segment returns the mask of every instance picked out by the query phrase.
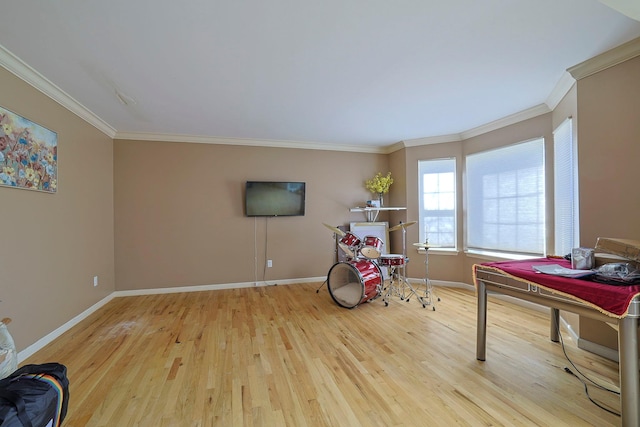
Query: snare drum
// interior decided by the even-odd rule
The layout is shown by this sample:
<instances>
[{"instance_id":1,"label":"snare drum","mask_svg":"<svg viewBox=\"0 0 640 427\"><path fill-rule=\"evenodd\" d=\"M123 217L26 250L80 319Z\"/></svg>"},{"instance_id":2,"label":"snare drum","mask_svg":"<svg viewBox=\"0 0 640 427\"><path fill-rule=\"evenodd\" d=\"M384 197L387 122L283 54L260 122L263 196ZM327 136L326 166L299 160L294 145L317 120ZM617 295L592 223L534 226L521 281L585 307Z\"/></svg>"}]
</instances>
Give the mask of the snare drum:
<instances>
[{"instance_id":1,"label":"snare drum","mask_svg":"<svg viewBox=\"0 0 640 427\"><path fill-rule=\"evenodd\" d=\"M349 257L354 258L357 253L361 243L361 240L354 234L350 232L346 232L346 234L340 239L339 244L341 248Z\"/></svg>"},{"instance_id":2,"label":"snare drum","mask_svg":"<svg viewBox=\"0 0 640 427\"><path fill-rule=\"evenodd\" d=\"M360 253L365 257L369 259L375 259L381 256L382 250L383 242L379 237L368 235L370 236L365 236L362 248L360 249Z\"/></svg>"},{"instance_id":3,"label":"snare drum","mask_svg":"<svg viewBox=\"0 0 640 427\"><path fill-rule=\"evenodd\" d=\"M378 261L381 266L391 267L394 266L401 266L405 265L405 256L398 254L385 254L380 257Z\"/></svg>"},{"instance_id":4,"label":"snare drum","mask_svg":"<svg viewBox=\"0 0 640 427\"><path fill-rule=\"evenodd\" d=\"M346 308L353 308L362 303L375 299L381 295L383 280L381 271L377 264L368 260L361 259L344 262L340 262L333 265L329 271L327 278L327 282L330 295L337 304Z\"/></svg>"}]
</instances>

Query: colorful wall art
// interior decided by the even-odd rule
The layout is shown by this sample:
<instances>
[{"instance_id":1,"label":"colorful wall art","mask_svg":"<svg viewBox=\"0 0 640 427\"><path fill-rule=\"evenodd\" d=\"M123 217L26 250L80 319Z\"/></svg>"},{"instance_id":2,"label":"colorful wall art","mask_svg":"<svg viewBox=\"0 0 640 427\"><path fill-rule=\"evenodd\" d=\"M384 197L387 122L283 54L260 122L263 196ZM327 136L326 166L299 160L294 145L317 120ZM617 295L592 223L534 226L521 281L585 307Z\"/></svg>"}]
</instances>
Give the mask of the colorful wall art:
<instances>
[{"instance_id":1,"label":"colorful wall art","mask_svg":"<svg viewBox=\"0 0 640 427\"><path fill-rule=\"evenodd\" d=\"M53 193L57 192L57 134L15 113L0 107L0 186L5 186Z\"/></svg>"}]
</instances>

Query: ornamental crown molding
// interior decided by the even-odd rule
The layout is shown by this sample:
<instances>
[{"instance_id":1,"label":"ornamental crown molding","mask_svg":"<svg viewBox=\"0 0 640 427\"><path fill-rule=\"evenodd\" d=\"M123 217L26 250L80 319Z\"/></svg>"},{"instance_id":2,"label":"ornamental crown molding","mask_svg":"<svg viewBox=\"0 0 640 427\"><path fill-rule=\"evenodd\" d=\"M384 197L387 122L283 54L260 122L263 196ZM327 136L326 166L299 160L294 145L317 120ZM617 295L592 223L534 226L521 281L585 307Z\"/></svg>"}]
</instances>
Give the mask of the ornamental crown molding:
<instances>
[{"instance_id":1,"label":"ornamental crown molding","mask_svg":"<svg viewBox=\"0 0 640 427\"><path fill-rule=\"evenodd\" d=\"M363 145L336 144L282 140L253 139L249 138L214 137L198 135L175 134L159 133L133 132L117 132L113 140L126 140L145 141L166 142L207 144L264 147L313 150L357 152L365 153L384 154L388 154L388 148L375 146Z\"/></svg>"},{"instance_id":2,"label":"ornamental crown molding","mask_svg":"<svg viewBox=\"0 0 640 427\"><path fill-rule=\"evenodd\" d=\"M548 104L550 101L546 103L540 104L533 107L493 121L489 123L455 134L435 136L404 140L389 147L389 153L400 149L427 145L462 141L506 127L553 111ZM561 98L566 94L567 84L559 85L562 90L558 92L555 96Z\"/></svg>"},{"instance_id":3,"label":"ornamental crown molding","mask_svg":"<svg viewBox=\"0 0 640 427\"><path fill-rule=\"evenodd\" d=\"M640 21L640 3L636 0L600 0L600 2L629 17L638 21Z\"/></svg>"},{"instance_id":4,"label":"ornamental crown molding","mask_svg":"<svg viewBox=\"0 0 640 427\"><path fill-rule=\"evenodd\" d=\"M115 136L116 130L83 105L41 74L5 48L0 44L0 66L1 66L16 76L58 103L111 138Z\"/></svg>"},{"instance_id":5,"label":"ornamental crown molding","mask_svg":"<svg viewBox=\"0 0 640 427\"><path fill-rule=\"evenodd\" d=\"M566 70L577 80L582 79L631 59L640 55L640 36L615 48L580 63Z\"/></svg>"},{"instance_id":6,"label":"ornamental crown molding","mask_svg":"<svg viewBox=\"0 0 640 427\"><path fill-rule=\"evenodd\" d=\"M461 134L448 134L450 135L445 135L425 137L405 140L401 142L406 148L411 147L444 143L461 141L462 139Z\"/></svg>"},{"instance_id":7,"label":"ornamental crown molding","mask_svg":"<svg viewBox=\"0 0 640 427\"><path fill-rule=\"evenodd\" d=\"M550 107L545 103L530 108L499 119L494 121L463 132L460 135L461 139L464 140L468 139L496 130L534 118L552 111Z\"/></svg>"}]
</instances>

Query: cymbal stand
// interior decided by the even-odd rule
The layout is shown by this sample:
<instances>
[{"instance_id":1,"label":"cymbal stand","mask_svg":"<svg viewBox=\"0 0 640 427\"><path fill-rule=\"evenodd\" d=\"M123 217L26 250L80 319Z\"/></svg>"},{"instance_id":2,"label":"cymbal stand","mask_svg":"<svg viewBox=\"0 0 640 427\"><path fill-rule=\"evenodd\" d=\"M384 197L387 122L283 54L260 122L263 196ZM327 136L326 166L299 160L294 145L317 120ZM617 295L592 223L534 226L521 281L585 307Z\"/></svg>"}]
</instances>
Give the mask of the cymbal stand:
<instances>
[{"instance_id":1,"label":"cymbal stand","mask_svg":"<svg viewBox=\"0 0 640 427\"><path fill-rule=\"evenodd\" d=\"M428 252L429 247L426 243L423 247L425 251L425 266L424 289L424 296L420 298L424 308L427 305L432 305L432 310L435 311L436 309L435 305L435 301L440 301L440 298L436 296L434 290L433 292L433 287L429 278Z\"/></svg>"},{"instance_id":2,"label":"cymbal stand","mask_svg":"<svg viewBox=\"0 0 640 427\"><path fill-rule=\"evenodd\" d=\"M415 295L419 302L420 302L424 308L431 303L427 298L426 292L424 297L420 296L416 290L407 279L405 274L406 270L406 264L408 263L408 259L406 255L406 227L402 227L403 256L405 263L401 267L402 274L401 276L403 288L401 299L405 299L408 303L411 297L411 296ZM405 295L405 291L407 292Z\"/></svg>"},{"instance_id":3,"label":"cymbal stand","mask_svg":"<svg viewBox=\"0 0 640 427\"><path fill-rule=\"evenodd\" d=\"M325 278L325 281L316 289L316 293L319 293L320 289L326 284L327 284L328 279L328 275L326 280Z\"/></svg>"}]
</instances>

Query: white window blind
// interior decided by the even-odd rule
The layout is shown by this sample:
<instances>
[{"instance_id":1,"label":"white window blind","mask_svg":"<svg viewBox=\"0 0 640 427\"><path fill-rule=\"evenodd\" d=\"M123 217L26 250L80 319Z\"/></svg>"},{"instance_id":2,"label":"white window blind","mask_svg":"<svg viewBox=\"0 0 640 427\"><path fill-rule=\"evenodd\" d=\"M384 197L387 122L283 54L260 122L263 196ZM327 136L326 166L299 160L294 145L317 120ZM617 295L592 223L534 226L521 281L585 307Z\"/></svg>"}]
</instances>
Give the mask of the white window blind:
<instances>
[{"instance_id":1,"label":"white window blind","mask_svg":"<svg viewBox=\"0 0 640 427\"><path fill-rule=\"evenodd\" d=\"M544 168L544 138L533 140L466 156L467 249L471 250L504 252L518 254L542 255L545 251L545 191Z\"/></svg>"},{"instance_id":2,"label":"white window blind","mask_svg":"<svg viewBox=\"0 0 640 427\"><path fill-rule=\"evenodd\" d=\"M419 238L422 243L428 238L428 242L441 248L456 248L456 181L455 158L447 159L425 160L418 162L419 174Z\"/></svg>"},{"instance_id":3,"label":"white window blind","mask_svg":"<svg viewBox=\"0 0 640 427\"><path fill-rule=\"evenodd\" d=\"M578 216L577 212L578 202L577 179L576 150L573 140L572 119L568 118L555 129L554 134L554 218L555 226L554 230L555 244L554 250L556 255L565 255L571 252L572 248L579 246L578 223Z\"/></svg>"}]
</instances>

